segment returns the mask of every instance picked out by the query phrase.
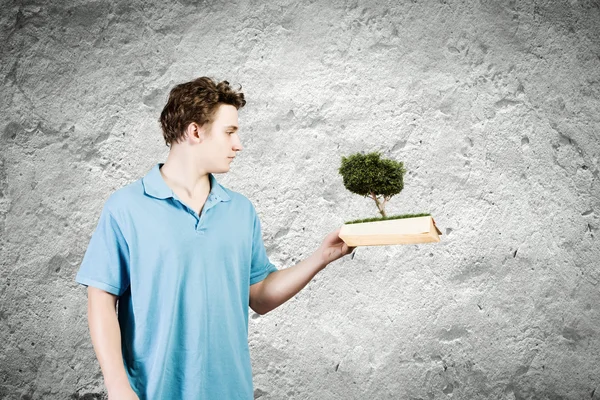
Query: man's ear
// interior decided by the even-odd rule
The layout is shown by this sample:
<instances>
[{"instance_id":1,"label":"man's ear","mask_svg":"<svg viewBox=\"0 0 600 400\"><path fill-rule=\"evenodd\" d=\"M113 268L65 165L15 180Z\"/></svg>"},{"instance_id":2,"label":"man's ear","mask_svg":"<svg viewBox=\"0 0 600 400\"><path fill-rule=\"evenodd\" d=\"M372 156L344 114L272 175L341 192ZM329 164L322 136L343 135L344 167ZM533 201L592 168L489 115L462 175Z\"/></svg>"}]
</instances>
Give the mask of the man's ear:
<instances>
[{"instance_id":1,"label":"man's ear","mask_svg":"<svg viewBox=\"0 0 600 400\"><path fill-rule=\"evenodd\" d=\"M191 122L188 126L186 130L186 140L192 140L202 142L205 138L206 133L206 129L207 123L202 126L201 126L195 122Z\"/></svg>"}]
</instances>

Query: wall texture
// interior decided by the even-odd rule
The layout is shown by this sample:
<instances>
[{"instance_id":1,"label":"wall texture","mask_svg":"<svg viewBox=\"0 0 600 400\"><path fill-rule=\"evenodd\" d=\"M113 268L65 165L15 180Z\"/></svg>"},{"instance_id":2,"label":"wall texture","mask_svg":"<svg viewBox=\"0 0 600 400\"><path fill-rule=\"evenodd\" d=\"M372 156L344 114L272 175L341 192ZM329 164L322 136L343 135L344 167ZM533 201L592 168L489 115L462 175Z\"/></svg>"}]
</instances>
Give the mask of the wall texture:
<instances>
[{"instance_id":1,"label":"wall texture","mask_svg":"<svg viewBox=\"0 0 600 400\"><path fill-rule=\"evenodd\" d=\"M116 189L142 176L168 153L156 121L172 85L204 75L242 85L249 103L240 113L242 151L228 174L216 175L220 183L249 197L258 207L269 257L280 269L294 265L317 248L324 236L347 220L377 216L374 202L346 191L337 170L343 155L375 151L406 164L405 190L388 203L388 213L431 212L444 235L440 244L366 247L326 267L299 295L266 316L252 315L249 327L256 399L600 399L600 4L598 0L514 1L306 1L205 1L149 2L2 0L0 22L1 78L0 163L0 399L104 399L103 379L88 336L86 292L74 279L105 199Z\"/></svg>"}]
</instances>

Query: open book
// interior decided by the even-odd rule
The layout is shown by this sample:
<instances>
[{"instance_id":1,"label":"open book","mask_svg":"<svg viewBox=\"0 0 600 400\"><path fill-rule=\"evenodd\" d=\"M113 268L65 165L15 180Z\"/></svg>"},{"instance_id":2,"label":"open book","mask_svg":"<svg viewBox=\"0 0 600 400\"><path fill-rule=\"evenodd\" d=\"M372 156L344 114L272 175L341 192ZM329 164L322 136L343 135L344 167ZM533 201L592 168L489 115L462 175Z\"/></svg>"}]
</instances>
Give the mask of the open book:
<instances>
[{"instance_id":1,"label":"open book","mask_svg":"<svg viewBox=\"0 0 600 400\"><path fill-rule=\"evenodd\" d=\"M442 232L438 229L432 216L417 217L350 224L344 224L340 230L339 237L349 246L370 246L385 245L408 244L439 242Z\"/></svg>"}]
</instances>

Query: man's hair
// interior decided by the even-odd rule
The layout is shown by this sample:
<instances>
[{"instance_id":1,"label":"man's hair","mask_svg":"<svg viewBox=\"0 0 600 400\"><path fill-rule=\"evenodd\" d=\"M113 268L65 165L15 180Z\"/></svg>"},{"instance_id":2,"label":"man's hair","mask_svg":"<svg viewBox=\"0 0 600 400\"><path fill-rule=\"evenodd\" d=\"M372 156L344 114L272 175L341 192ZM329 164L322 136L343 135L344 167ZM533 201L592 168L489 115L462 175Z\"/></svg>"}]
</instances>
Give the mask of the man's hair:
<instances>
[{"instance_id":1,"label":"man's hair","mask_svg":"<svg viewBox=\"0 0 600 400\"><path fill-rule=\"evenodd\" d=\"M239 91L241 87L237 91L230 87L228 81L223 81L219 83L208 77L201 77L192 81L180 84L174 87L170 92L167 103L163 109L159 120L166 145L169 146L180 141L185 136L185 132L190 123L194 122L201 126L207 123L212 123L215 112L220 104L227 104L235 106L238 110L246 104L243 93Z\"/></svg>"}]
</instances>

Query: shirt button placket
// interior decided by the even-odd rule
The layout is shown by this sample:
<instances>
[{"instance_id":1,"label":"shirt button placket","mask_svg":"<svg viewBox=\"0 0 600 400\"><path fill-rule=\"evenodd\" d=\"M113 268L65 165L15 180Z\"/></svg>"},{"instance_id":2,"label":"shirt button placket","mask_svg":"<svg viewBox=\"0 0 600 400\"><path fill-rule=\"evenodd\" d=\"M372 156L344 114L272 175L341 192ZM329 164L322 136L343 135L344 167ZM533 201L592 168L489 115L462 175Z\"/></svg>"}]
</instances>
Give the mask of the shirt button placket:
<instances>
[{"instance_id":1,"label":"shirt button placket","mask_svg":"<svg viewBox=\"0 0 600 400\"><path fill-rule=\"evenodd\" d=\"M204 235L205 231L205 230L202 226L203 219L205 218L205 214L208 208L209 204L213 200L214 196L213 195L209 195L209 196L204 207L202 212L198 220L197 219L196 229L196 233L200 235Z\"/></svg>"}]
</instances>

